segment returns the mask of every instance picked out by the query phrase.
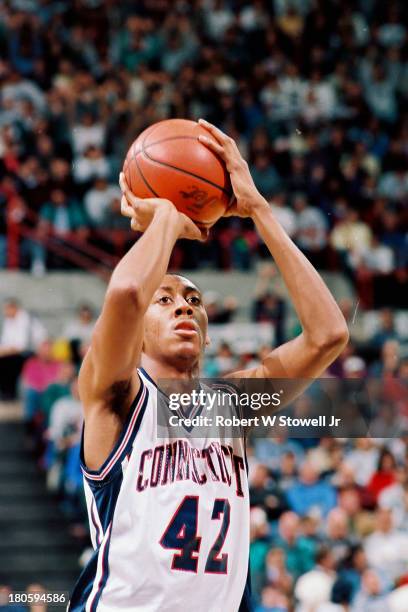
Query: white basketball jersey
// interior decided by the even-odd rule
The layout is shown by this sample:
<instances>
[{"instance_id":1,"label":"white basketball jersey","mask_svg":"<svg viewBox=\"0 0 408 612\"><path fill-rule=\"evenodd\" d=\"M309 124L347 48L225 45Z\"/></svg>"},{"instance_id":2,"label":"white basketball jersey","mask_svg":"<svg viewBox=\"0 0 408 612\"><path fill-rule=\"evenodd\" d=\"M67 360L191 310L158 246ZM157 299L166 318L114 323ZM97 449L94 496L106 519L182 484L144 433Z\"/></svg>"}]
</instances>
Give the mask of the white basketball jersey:
<instances>
[{"instance_id":1,"label":"white basketball jersey","mask_svg":"<svg viewBox=\"0 0 408 612\"><path fill-rule=\"evenodd\" d=\"M142 384L114 450L98 471L88 470L83 463L83 447L81 453L84 484L94 553L75 586L68 608L69 612L177 612L191 603L196 612L233 612L249 610L247 581L249 556L249 497L244 438L162 438L157 434L157 387L144 370L139 370Z\"/></svg>"}]
</instances>

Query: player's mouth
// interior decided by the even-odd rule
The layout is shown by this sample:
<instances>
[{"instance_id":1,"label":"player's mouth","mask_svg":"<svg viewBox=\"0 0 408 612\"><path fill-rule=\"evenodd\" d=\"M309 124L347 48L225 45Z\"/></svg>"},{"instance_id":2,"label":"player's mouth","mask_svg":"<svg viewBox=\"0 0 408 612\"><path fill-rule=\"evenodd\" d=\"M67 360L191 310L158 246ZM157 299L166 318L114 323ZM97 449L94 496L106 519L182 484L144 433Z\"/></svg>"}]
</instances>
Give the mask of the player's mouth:
<instances>
[{"instance_id":1,"label":"player's mouth","mask_svg":"<svg viewBox=\"0 0 408 612\"><path fill-rule=\"evenodd\" d=\"M181 335L188 337L195 336L193 335L198 334L198 327L196 323L194 321L190 320L183 320L185 321L181 321L175 325L175 331Z\"/></svg>"}]
</instances>

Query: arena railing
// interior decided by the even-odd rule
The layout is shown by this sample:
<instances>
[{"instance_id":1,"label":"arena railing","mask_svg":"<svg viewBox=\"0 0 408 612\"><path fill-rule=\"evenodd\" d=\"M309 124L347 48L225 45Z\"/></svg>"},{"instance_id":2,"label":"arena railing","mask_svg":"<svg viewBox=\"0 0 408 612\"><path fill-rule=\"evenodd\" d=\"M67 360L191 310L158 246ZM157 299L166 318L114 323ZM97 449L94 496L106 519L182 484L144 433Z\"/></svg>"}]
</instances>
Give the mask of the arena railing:
<instances>
[{"instance_id":1,"label":"arena railing","mask_svg":"<svg viewBox=\"0 0 408 612\"><path fill-rule=\"evenodd\" d=\"M19 215L7 214L7 268L12 269L20 269L20 248L22 239L27 239L41 244L47 251L51 252L63 260L85 271L97 274L104 280L108 280L111 272L119 260L121 256L108 253L101 248L78 239L74 232L67 233L62 236L51 234L39 236L35 229L39 221L38 215L29 210L25 210L23 218L18 218ZM117 252L122 252L131 230L107 230L98 230L98 236L113 244Z\"/></svg>"}]
</instances>

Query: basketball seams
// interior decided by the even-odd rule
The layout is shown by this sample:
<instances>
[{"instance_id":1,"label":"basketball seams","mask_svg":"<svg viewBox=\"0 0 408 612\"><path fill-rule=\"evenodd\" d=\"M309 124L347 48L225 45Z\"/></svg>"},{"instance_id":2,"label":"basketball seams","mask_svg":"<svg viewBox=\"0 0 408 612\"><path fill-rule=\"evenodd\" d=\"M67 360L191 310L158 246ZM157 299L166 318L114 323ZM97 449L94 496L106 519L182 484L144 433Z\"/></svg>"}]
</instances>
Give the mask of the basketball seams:
<instances>
[{"instance_id":1,"label":"basketball seams","mask_svg":"<svg viewBox=\"0 0 408 612\"><path fill-rule=\"evenodd\" d=\"M170 136L157 141L152 142L144 145L146 138L142 144L142 148L137 151L136 155L141 152L146 150L153 146L166 142L174 140L183 140L181 139L196 140L198 143L198 137L185 135L181 135L183 136ZM151 134L147 134L146 137L150 135ZM134 144L137 144L137 140L136 143Z\"/></svg>"},{"instance_id":2,"label":"basketball seams","mask_svg":"<svg viewBox=\"0 0 408 612\"><path fill-rule=\"evenodd\" d=\"M141 169L137 160L137 157L138 153L134 153L135 144L132 149L132 159L142 180L147 188L151 193L152 195L156 197L160 197L155 190L151 187L149 183L143 174ZM131 190L133 192L132 186L130 184ZM128 175L131 175L130 171Z\"/></svg>"},{"instance_id":3,"label":"basketball seams","mask_svg":"<svg viewBox=\"0 0 408 612\"><path fill-rule=\"evenodd\" d=\"M144 150L143 150L138 154L142 154L147 160L151 162L171 169L187 175L202 181L207 184L219 190L228 196L231 196L231 191L226 189L215 183L199 175L182 168L177 167L162 161L159 161L153 158Z\"/></svg>"}]
</instances>

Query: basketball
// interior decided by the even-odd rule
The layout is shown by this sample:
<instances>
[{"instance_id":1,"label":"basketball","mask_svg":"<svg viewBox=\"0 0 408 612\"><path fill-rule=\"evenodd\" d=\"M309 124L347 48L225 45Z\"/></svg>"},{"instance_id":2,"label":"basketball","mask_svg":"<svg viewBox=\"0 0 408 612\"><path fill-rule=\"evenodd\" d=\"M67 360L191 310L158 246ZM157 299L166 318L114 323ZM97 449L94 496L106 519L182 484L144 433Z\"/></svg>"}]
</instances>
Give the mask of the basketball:
<instances>
[{"instance_id":1,"label":"basketball","mask_svg":"<svg viewBox=\"0 0 408 612\"><path fill-rule=\"evenodd\" d=\"M199 134L211 138L207 131L194 121L179 119L173 119L155 123L141 133L131 146L126 157L123 170L128 184L134 195L143 198L156 197L165 198L173 202L177 209L187 215L200 226L211 227L225 212L231 201L232 191L228 173L222 160L198 140Z\"/></svg>"}]
</instances>

